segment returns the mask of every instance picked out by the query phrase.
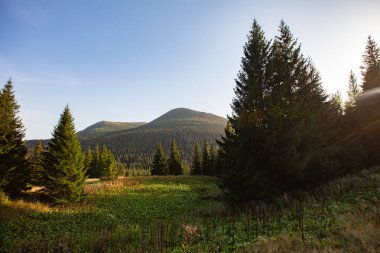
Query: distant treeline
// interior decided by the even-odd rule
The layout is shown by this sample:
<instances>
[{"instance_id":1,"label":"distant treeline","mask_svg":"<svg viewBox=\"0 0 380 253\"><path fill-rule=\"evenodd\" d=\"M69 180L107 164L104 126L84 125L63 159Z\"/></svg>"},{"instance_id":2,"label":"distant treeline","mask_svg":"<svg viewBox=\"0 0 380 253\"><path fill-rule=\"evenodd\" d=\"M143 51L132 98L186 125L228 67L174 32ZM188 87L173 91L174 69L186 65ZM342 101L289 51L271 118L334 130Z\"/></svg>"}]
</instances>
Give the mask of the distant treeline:
<instances>
[{"instance_id":1,"label":"distant treeline","mask_svg":"<svg viewBox=\"0 0 380 253\"><path fill-rule=\"evenodd\" d=\"M193 151L195 143L199 143L207 139L210 144L216 145L216 139L220 139L221 131L219 128L215 129L204 129L199 127L195 129L178 129L174 128L163 131L140 132L134 131L129 131L117 137L116 134L102 135L92 135L86 138L86 137L79 138L83 148L94 147L98 144L101 145L105 144L112 152L117 160L124 164L129 168L150 168L158 143L161 143L164 150L167 154L170 150L172 140L175 139L177 144L180 149L180 154L184 163L190 166L192 159Z\"/></svg>"}]
</instances>

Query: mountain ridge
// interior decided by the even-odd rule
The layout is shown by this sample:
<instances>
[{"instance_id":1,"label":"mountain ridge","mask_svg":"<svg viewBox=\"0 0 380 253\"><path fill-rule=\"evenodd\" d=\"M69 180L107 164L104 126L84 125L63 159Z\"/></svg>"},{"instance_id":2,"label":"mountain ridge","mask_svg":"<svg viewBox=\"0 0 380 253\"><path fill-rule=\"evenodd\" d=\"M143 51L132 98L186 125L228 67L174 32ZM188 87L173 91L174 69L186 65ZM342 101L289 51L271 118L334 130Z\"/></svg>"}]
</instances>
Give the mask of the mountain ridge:
<instances>
[{"instance_id":1,"label":"mountain ridge","mask_svg":"<svg viewBox=\"0 0 380 253\"><path fill-rule=\"evenodd\" d=\"M221 137L224 133L224 129L227 123L227 119L210 113L201 112L186 108L176 108L167 112L147 123L137 122L116 122L100 121L78 132L78 136L84 151L89 147L94 148L97 144L101 147L104 143L114 153L118 160L126 164L130 167L136 167L149 168L158 143L161 143L167 154L169 154L171 140L175 139L180 149L183 160L190 165L193 149L196 142L200 143L207 139L211 145L216 145L216 139ZM99 129L103 129L104 125L109 125L113 126L119 123L124 127L130 127L127 129L115 129L111 127L111 131L99 131ZM31 140L26 143L29 148L37 144L38 140ZM47 144L49 140L44 140L43 145ZM132 126L127 124L132 123L138 123ZM86 130L88 134L82 134Z\"/></svg>"}]
</instances>

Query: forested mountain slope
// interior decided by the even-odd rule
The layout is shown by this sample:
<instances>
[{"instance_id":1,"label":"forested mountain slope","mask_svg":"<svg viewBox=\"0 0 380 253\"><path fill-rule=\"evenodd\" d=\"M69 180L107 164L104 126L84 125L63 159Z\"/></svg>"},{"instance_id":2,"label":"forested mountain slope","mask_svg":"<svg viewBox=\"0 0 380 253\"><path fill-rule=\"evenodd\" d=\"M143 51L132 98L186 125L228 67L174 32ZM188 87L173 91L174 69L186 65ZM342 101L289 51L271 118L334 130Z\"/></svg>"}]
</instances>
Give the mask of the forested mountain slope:
<instances>
[{"instance_id":1,"label":"forested mountain slope","mask_svg":"<svg viewBox=\"0 0 380 253\"><path fill-rule=\"evenodd\" d=\"M195 142L203 142L206 138L211 144L216 145L215 139L220 137L224 132L227 121L225 118L208 113L196 111L185 108L178 108L170 111L150 122L145 124L138 122L134 123L104 122L106 121L99 122L83 130L78 132L79 139L82 145L83 151L89 147L94 148L98 143L101 147L104 143L111 150L120 161L125 163L130 167L141 167L148 168L152 162L152 158L156 149L157 145L161 142L166 153L168 156L171 139L176 139L178 145L183 159L187 162L191 162L192 154ZM27 142L28 147L36 146L37 140L32 140ZM44 140L42 144L46 144L48 140ZM117 130L117 128L125 128L122 130Z\"/></svg>"},{"instance_id":2,"label":"forested mountain slope","mask_svg":"<svg viewBox=\"0 0 380 253\"><path fill-rule=\"evenodd\" d=\"M145 122L117 122L105 121L101 121L92 125L77 133L79 137L88 135L95 134L110 132L123 130L135 128L145 124Z\"/></svg>"}]
</instances>

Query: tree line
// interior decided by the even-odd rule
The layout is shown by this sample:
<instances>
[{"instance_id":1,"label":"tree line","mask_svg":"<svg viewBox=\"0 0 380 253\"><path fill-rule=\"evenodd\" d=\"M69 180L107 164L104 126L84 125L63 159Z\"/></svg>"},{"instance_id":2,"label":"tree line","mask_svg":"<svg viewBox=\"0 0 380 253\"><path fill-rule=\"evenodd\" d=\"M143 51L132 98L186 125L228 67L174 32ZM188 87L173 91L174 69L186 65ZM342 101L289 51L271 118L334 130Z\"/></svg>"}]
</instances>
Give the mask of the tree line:
<instances>
[{"instance_id":1,"label":"tree line","mask_svg":"<svg viewBox=\"0 0 380 253\"><path fill-rule=\"evenodd\" d=\"M150 168L155 154L157 150L157 144L161 143L164 151L170 154L171 140L175 138L178 148L179 146L182 161L190 166L195 142L201 142L206 138L210 144L216 145L216 140L223 132L224 126L216 127L211 124L206 127L202 125L195 127L186 126L186 129L173 127L164 131L131 131L133 130L126 131L121 135L117 135L120 133L97 134L93 134L89 136L78 136L84 150L86 150L89 146L94 147L97 143L101 147L104 143L111 150L117 160L124 164L129 168Z\"/></svg>"},{"instance_id":2,"label":"tree line","mask_svg":"<svg viewBox=\"0 0 380 253\"><path fill-rule=\"evenodd\" d=\"M231 201L245 201L263 199L289 191L312 188L342 175L380 164L379 148L380 128L380 51L375 41L369 36L363 57L362 82L360 86L352 71L349 76L348 101L343 104L339 94L328 96L322 87L319 74L311 60L302 54L300 45L283 20L279 26L278 35L272 40L267 40L263 31L255 19L244 47L240 70L235 81L235 96L231 105L233 113L229 118L224 137L219 141L218 164L222 185Z\"/></svg>"},{"instance_id":3,"label":"tree line","mask_svg":"<svg viewBox=\"0 0 380 253\"><path fill-rule=\"evenodd\" d=\"M166 156L161 143L159 143L151 165L151 175L182 175L186 174L197 175L205 175L214 176L216 172L217 153L213 145L209 146L208 140L204 140L203 148L201 153L198 142L195 142L191 167L187 172L186 167L187 163L181 160L180 152L175 139L171 141L170 156Z\"/></svg>"}]
</instances>

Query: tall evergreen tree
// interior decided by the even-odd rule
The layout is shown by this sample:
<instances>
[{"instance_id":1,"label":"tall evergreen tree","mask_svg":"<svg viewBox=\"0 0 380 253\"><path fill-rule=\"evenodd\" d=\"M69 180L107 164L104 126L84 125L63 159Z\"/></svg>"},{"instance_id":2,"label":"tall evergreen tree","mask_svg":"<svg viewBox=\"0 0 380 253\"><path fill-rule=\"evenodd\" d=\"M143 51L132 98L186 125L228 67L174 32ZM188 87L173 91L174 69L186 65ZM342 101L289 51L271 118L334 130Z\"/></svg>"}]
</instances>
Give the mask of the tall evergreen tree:
<instances>
[{"instance_id":1,"label":"tall evergreen tree","mask_svg":"<svg viewBox=\"0 0 380 253\"><path fill-rule=\"evenodd\" d=\"M92 155L92 160L90 164L90 168L88 172L87 172L90 178L100 178L101 174L100 161L100 153L99 146L97 143L96 145Z\"/></svg>"},{"instance_id":2,"label":"tall evergreen tree","mask_svg":"<svg viewBox=\"0 0 380 253\"><path fill-rule=\"evenodd\" d=\"M370 37L368 37L366 48L363 57L362 75L363 79L362 88L363 92L357 101L356 109L357 113L357 117L359 124L358 130L353 134L358 141L354 144L357 147L362 147L361 167L366 167L376 165L380 165L380 157L377 152L380 148L380 97L380 50L376 42Z\"/></svg>"},{"instance_id":3,"label":"tall evergreen tree","mask_svg":"<svg viewBox=\"0 0 380 253\"><path fill-rule=\"evenodd\" d=\"M92 157L92 152L90 146L89 146L85 154L84 164L84 168L86 172L86 174L88 177L91 169Z\"/></svg>"},{"instance_id":4,"label":"tall evergreen tree","mask_svg":"<svg viewBox=\"0 0 380 253\"><path fill-rule=\"evenodd\" d=\"M31 171L31 183L34 185L43 185L45 170L44 172L43 152L43 148L42 143L40 140L37 145L34 149L33 154L30 159L29 163Z\"/></svg>"},{"instance_id":5,"label":"tall evergreen tree","mask_svg":"<svg viewBox=\"0 0 380 253\"><path fill-rule=\"evenodd\" d=\"M329 103L321 85L319 75L309 60L302 56L300 47L286 24L282 21L279 28L279 32L270 48L259 25L254 21L247 43L244 48L244 55L236 83L235 96L232 104L233 114L229 119L233 130L223 138L220 144L220 158L222 170L221 176L223 184L233 198L241 200L264 198L272 194L305 186L319 182L326 177L332 165L332 154L326 137L330 129L323 119L332 116Z\"/></svg>"},{"instance_id":6,"label":"tall evergreen tree","mask_svg":"<svg viewBox=\"0 0 380 253\"><path fill-rule=\"evenodd\" d=\"M151 171L151 175L167 175L169 174L168 167L167 159L164 153L161 143L159 143L157 147L157 150L155 156L154 155Z\"/></svg>"},{"instance_id":7,"label":"tall evergreen tree","mask_svg":"<svg viewBox=\"0 0 380 253\"><path fill-rule=\"evenodd\" d=\"M117 178L117 166L116 161L114 157L111 152L107 149L106 145L103 145L101 154L100 155L100 159L101 175L101 179L104 180L113 180Z\"/></svg>"},{"instance_id":8,"label":"tall evergreen tree","mask_svg":"<svg viewBox=\"0 0 380 253\"><path fill-rule=\"evenodd\" d=\"M27 164L27 150L24 144L23 137L24 139L24 127L20 119L17 115L20 107L16 101L11 80L9 80L0 93L0 191L2 190L11 197L18 197L23 191L28 189L28 182L30 178L30 171Z\"/></svg>"},{"instance_id":9,"label":"tall evergreen tree","mask_svg":"<svg viewBox=\"0 0 380 253\"><path fill-rule=\"evenodd\" d=\"M235 81L235 97L232 102L231 106L233 111L232 117L230 117L225 130L225 134L218 143L219 147L218 173L222 180L222 187L226 189L232 199L247 200L263 193L266 184L264 174L267 171L259 171L256 164L259 163L260 153L267 154L258 144L266 145L264 135L266 123L265 108L265 97L269 94L268 75L269 48L271 44L266 39L264 33L255 19L248 37L248 41L244 46L243 53L244 55L241 61L241 68ZM252 191L256 192L255 196L252 196Z\"/></svg>"},{"instance_id":10,"label":"tall evergreen tree","mask_svg":"<svg viewBox=\"0 0 380 253\"><path fill-rule=\"evenodd\" d=\"M181 162L179 150L177 146L176 141L173 139L171 143L171 151L169 160L168 165L169 174L172 175L182 175L183 173L182 163Z\"/></svg>"},{"instance_id":11,"label":"tall evergreen tree","mask_svg":"<svg viewBox=\"0 0 380 253\"><path fill-rule=\"evenodd\" d=\"M361 66L362 72L363 82L362 86L363 92L365 92L372 89L380 87L380 51L379 47L374 39L369 36L367 40L367 44L366 47L365 52L363 55L363 66Z\"/></svg>"},{"instance_id":12,"label":"tall evergreen tree","mask_svg":"<svg viewBox=\"0 0 380 253\"><path fill-rule=\"evenodd\" d=\"M210 157L210 152L209 145L207 140L204 140L202 151L202 170L203 174L208 175L210 175L211 164Z\"/></svg>"},{"instance_id":13,"label":"tall evergreen tree","mask_svg":"<svg viewBox=\"0 0 380 253\"><path fill-rule=\"evenodd\" d=\"M202 164L200 150L198 143L196 142L194 146L193 156L191 172L192 175L198 175L202 174Z\"/></svg>"},{"instance_id":14,"label":"tall evergreen tree","mask_svg":"<svg viewBox=\"0 0 380 253\"><path fill-rule=\"evenodd\" d=\"M217 157L217 153L213 144L211 144L210 147L210 166L208 172L210 176L215 176L216 174Z\"/></svg>"},{"instance_id":15,"label":"tall evergreen tree","mask_svg":"<svg viewBox=\"0 0 380 253\"><path fill-rule=\"evenodd\" d=\"M54 203L62 204L79 201L83 197L84 183L86 179L83 161L84 158L78 138L75 130L74 121L68 106L66 106L63 112L60 116L60 120L54 130L52 138L50 142L47 146L46 151L44 155L45 159L45 170L47 175L47 179L45 189L48 195Z\"/></svg>"},{"instance_id":16,"label":"tall evergreen tree","mask_svg":"<svg viewBox=\"0 0 380 253\"><path fill-rule=\"evenodd\" d=\"M356 76L355 75L351 69L349 76L348 92L347 90L347 92L348 98L345 104L345 109L346 113L351 110L353 110L356 104L356 100L358 96L360 93L359 85L358 85Z\"/></svg>"}]
</instances>

